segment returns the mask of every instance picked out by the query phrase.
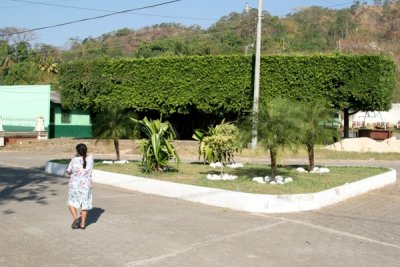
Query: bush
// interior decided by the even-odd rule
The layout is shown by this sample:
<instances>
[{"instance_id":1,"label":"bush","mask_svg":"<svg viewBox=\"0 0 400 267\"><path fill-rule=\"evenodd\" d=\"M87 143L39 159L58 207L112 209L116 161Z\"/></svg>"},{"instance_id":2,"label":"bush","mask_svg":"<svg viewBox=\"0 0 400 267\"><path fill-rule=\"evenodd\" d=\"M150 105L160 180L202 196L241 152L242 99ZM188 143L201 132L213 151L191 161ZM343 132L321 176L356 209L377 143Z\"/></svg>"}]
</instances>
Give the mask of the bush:
<instances>
[{"instance_id":1,"label":"bush","mask_svg":"<svg viewBox=\"0 0 400 267\"><path fill-rule=\"evenodd\" d=\"M233 123L227 123L223 122L215 127L210 129L208 133L201 131L196 131L192 137L200 142L199 147L199 154L203 156L204 161L209 163L214 162L220 162L224 164L234 163L234 153L239 151L240 147L239 136L239 130Z\"/></svg>"}]
</instances>

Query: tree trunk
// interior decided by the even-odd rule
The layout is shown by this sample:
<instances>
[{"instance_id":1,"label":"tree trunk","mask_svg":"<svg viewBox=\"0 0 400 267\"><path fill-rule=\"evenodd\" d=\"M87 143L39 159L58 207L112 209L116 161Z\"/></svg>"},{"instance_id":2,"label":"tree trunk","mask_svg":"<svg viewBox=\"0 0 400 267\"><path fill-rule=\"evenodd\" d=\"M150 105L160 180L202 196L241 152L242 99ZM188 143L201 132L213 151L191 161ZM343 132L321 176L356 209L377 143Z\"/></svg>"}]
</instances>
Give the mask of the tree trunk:
<instances>
[{"instance_id":1,"label":"tree trunk","mask_svg":"<svg viewBox=\"0 0 400 267\"><path fill-rule=\"evenodd\" d=\"M309 171L312 171L313 170L315 166L314 155L314 147L310 146L307 146L308 155L309 163L309 168L308 166Z\"/></svg>"},{"instance_id":2,"label":"tree trunk","mask_svg":"<svg viewBox=\"0 0 400 267\"><path fill-rule=\"evenodd\" d=\"M345 138L349 138L349 108L345 108L344 111L344 116L343 120L344 118L343 133L343 137Z\"/></svg>"},{"instance_id":3,"label":"tree trunk","mask_svg":"<svg viewBox=\"0 0 400 267\"><path fill-rule=\"evenodd\" d=\"M118 139L117 139L112 140L114 141L114 145L117 159L119 162L120 158L120 154L119 141Z\"/></svg>"},{"instance_id":4,"label":"tree trunk","mask_svg":"<svg viewBox=\"0 0 400 267\"><path fill-rule=\"evenodd\" d=\"M271 181L275 181L276 171L277 152L277 149L275 148L271 148L270 150L271 166Z\"/></svg>"}]
</instances>

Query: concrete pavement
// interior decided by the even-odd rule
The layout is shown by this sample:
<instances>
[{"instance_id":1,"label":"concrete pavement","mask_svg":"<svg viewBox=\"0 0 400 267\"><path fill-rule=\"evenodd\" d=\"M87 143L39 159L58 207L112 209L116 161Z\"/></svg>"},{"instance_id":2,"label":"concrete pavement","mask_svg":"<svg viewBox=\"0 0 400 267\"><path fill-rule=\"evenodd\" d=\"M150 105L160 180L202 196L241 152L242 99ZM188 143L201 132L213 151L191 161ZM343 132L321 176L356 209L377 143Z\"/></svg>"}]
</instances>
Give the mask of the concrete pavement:
<instances>
[{"instance_id":1,"label":"concrete pavement","mask_svg":"<svg viewBox=\"0 0 400 267\"><path fill-rule=\"evenodd\" d=\"M90 214L88 227L84 230L70 230L72 220L66 208L67 178L47 175L43 172L44 161L61 156L42 153L0 152L0 266L355 266L400 266L400 191L399 178L395 184L317 211L288 214L261 214L233 211L228 209L218 208L96 184L94 191L94 209ZM373 164L395 168L399 174L399 162L375 162Z\"/></svg>"}]
</instances>

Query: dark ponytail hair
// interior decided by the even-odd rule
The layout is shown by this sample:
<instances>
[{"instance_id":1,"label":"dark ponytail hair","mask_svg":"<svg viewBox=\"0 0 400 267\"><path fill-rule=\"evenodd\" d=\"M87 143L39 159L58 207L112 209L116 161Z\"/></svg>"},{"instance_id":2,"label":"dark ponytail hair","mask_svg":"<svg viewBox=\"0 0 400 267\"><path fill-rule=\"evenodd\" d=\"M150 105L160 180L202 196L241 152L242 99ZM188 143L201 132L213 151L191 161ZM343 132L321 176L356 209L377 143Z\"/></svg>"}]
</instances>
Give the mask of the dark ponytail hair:
<instances>
[{"instance_id":1,"label":"dark ponytail hair","mask_svg":"<svg viewBox=\"0 0 400 267\"><path fill-rule=\"evenodd\" d=\"M86 166L86 161L87 151L87 147L86 145L81 143L76 146L76 150L78 155L83 157L83 167L85 170Z\"/></svg>"}]
</instances>

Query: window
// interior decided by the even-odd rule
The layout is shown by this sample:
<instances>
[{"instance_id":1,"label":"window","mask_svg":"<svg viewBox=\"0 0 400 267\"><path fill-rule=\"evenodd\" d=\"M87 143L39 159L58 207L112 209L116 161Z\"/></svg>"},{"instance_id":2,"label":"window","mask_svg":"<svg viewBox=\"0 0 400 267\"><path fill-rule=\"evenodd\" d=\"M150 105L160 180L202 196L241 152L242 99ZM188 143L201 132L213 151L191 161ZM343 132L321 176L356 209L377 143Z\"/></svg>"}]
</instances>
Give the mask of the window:
<instances>
[{"instance_id":1,"label":"window","mask_svg":"<svg viewBox=\"0 0 400 267\"><path fill-rule=\"evenodd\" d=\"M71 112L68 110L61 110L61 123L71 123Z\"/></svg>"}]
</instances>

